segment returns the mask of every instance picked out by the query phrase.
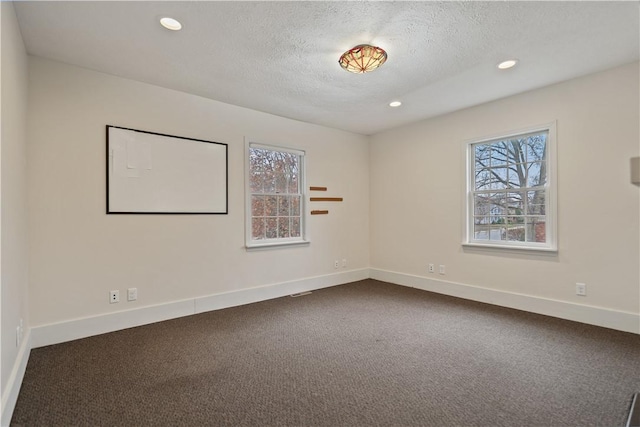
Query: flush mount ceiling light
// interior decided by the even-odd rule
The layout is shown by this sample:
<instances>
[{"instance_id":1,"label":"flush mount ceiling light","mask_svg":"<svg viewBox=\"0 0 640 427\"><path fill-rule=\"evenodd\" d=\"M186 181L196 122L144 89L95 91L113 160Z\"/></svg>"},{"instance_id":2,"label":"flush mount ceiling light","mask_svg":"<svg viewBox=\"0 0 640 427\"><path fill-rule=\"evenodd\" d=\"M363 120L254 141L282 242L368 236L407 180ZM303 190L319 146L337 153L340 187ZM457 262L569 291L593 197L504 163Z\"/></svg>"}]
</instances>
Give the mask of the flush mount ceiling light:
<instances>
[{"instance_id":1,"label":"flush mount ceiling light","mask_svg":"<svg viewBox=\"0 0 640 427\"><path fill-rule=\"evenodd\" d=\"M511 68L515 66L518 62L518 60L516 59L509 59L511 60L506 60L498 64L497 67L498 68L502 70Z\"/></svg>"},{"instance_id":2,"label":"flush mount ceiling light","mask_svg":"<svg viewBox=\"0 0 640 427\"><path fill-rule=\"evenodd\" d=\"M160 21L161 25L166 28L173 31L177 31L181 29L182 27L181 23L175 19L168 17L164 17L160 19Z\"/></svg>"},{"instance_id":3,"label":"flush mount ceiling light","mask_svg":"<svg viewBox=\"0 0 640 427\"><path fill-rule=\"evenodd\" d=\"M402 102L398 101L393 101L389 103L389 106L392 107L398 107L402 105Z\"/></svg>"},{"instance_id":4,"label":"flush mount ceiling light","mask_svg":"<svg viewBox=\"0 0 640 427\"><path fill-rule=\"evenodd\" d=\"M358 45L347 51L340 57L339 62L342 68L353 73L364 73L372 71L384 64L387 59L387 55L385 51L378 47L364 44L362 45Z\"/></svg>"}]
</instances>

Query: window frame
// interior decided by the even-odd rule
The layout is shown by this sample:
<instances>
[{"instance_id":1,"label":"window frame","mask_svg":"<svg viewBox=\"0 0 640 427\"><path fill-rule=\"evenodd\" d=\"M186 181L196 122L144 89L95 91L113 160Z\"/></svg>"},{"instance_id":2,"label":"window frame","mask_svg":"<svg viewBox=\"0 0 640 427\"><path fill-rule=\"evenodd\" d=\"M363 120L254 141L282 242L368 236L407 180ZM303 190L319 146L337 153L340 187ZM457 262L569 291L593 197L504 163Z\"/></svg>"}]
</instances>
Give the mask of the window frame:
<instances>
[{"instance_id":1,"label":"window frame","mask_svg":"<svg viewBox=\"0 0 640 427\"><path fill-rule=\"evenodd\" d=\"M246 138L245 141L244 159L245 163L245 248L248 250L254 250L305 245L310 243L309 237L307 232L306 203L307 194L306 189L306 152L303 150L256 142L252 139ZM251 176L250 153L250 148L289 153L299 156L299 169L300 213L300 236L296 237L255 240L252 237L252 206L251 202L253 193L251 192L250 177Z\"/></svg>"},{"instance_id":2,"label":"window frame","mask_svg":"<svg viewBox=\"0 0 640 427\"><path fill-rule=\"evenodd\" d=\"M463 240L462 245L470 247L549 252L558 252L557 221L557 148L556 121L549 123L509 132L505 132L482 138L464 141L464 156L465 178L464 191ZM501 141L516 137L548 131L548 137L546 143L546 181L544 186L545 192L545 243L498 240L482 240L474 239L474 216L475 174L475 146L479 144L487 144Z\"/></svg>"}]
</instances>

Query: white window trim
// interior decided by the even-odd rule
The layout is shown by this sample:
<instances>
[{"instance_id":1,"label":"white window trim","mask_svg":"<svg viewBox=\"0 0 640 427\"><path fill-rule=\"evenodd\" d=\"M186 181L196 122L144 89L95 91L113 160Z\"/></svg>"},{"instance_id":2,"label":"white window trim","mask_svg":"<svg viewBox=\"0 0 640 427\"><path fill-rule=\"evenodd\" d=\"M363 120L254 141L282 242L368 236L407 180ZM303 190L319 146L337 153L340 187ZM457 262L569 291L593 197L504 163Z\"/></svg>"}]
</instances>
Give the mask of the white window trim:
<instances>
[{"instance_id":1,"label":"white window trim","mask_svg":"<svg viewBox=\"0 0 640 427\"><path fill-rule=\"evenodd\" d=\"M306 205L307 201L306 182L306 155L305 151L275 145L258 143L251 138L245 138L244 163L245 161L245 248L247 251L271 249L296 246L306 246L310 244L309 235L307 231L307 222ZM301 213L301 236L296 238L267 240L259 243L251 239L251 200L250 175L249 152L250 148L260 148L270 150L286 152L301 156L300 173L301 199L300 205Z\"/></svg>"},{"instance_id":2,"label":"white window trim","mask_svg":"<svg viewBox=\"0 0 640 427\"><path fill-rule=\"evenodd\" d=\"M464 185L464 199L463 204L465 211L463 217L463 232L462 245L467 247L482 248L490 248L523 251L558 252L557 217L557 141L556 121L549 123L518 130L500 133L478 139L468 140L463 143L464 169L465 178ZM475 185L475 180L471 170L472 165L473 151L471 147L475 144L510 138L511 137L531 133L548 131L547 152L547 181L545 185L546 211L546 231L547 243L523 242L485 241L473 240L473 209L473 189Z\"/></svg>"}]
</instances>

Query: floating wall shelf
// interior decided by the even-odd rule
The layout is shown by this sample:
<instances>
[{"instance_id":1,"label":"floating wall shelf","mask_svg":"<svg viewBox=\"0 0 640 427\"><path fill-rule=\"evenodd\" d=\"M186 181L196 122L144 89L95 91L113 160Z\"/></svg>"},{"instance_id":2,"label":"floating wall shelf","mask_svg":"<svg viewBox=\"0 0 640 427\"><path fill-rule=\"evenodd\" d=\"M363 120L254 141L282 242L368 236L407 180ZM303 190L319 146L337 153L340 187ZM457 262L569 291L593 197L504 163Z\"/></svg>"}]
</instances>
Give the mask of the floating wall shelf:
<instances>
[{"instance_id":1,"label":"floating wall shelf","mask_svg":"<svg viewBox=\"0 0 640 427\"><path fill-rule=\"evenodd\" d=\"M340 197L311 197L310 200L312 202L342 202L344 198ZM325 215L330 212L327 210L312 210L310 215ZM309 186L310 191L327 191L327 187L317 186Z\"/></svg>"},{"instance_id":2,"label":"floating wall shelf","mask_svg":"<svg viewBox=\"0 0 640 427\"><path fill-rule=\"evenodd\" d=\"M310 200L312 202L342 202L344 198L340 197L311 197Z\"/></svg>"}]
</instances>

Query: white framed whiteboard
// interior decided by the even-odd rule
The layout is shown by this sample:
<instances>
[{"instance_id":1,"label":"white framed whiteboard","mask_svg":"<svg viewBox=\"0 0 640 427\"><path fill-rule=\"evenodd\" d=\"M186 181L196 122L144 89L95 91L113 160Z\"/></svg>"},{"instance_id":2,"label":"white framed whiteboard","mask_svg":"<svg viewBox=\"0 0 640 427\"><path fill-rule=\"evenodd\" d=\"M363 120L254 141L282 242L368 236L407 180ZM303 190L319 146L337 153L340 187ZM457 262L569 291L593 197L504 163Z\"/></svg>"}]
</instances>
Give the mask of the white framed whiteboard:
<instances>
[{"instance_id":1,"label":"white framed whiteboard","mask_svg":"<svg viewBox=\"0 0 640 427\"><path fill-rule=\"evenodd\" d=\"M228 148L227 144L106 125L106 214L228 214Z\"/></svg>"}]
</instances>

